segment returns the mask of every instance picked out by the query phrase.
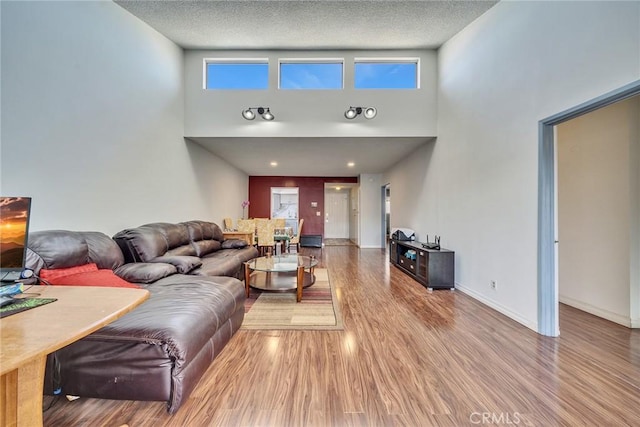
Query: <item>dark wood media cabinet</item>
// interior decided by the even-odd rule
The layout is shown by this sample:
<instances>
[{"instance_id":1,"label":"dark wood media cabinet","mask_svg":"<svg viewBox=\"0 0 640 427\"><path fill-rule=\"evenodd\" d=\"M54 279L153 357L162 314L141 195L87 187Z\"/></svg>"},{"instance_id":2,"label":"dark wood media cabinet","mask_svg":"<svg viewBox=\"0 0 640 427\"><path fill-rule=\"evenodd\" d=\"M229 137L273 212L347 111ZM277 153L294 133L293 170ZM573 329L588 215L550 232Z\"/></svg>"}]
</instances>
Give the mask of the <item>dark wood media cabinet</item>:
<instances>
[{"instance_id":1,"label":"dark wood media cabinet","mask_svg":"<svg viewBox=\"0 0 640 427\"><path fill-rule=\"evenodd\" d=\"M424 248L420 242L412 241L403 241L391 239L389 248L390 262L394 265L429 289L454 289L454 251L443 248L439 250L429 249ZM411 255L411 251L415 251L415 257Z\"/></svg>"}]
</instances>

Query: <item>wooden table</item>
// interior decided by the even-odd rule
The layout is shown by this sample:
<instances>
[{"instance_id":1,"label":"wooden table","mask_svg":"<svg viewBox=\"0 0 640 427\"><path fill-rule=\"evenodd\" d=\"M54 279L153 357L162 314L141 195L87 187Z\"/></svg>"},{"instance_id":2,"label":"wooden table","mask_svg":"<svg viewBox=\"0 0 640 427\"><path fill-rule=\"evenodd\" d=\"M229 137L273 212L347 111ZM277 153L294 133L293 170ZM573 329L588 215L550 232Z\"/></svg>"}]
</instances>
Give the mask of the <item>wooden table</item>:
<instances>
[{"instance_id":1,"label":"wooden table","mask_svg":"<svg viewBox=\"0 0 640 427\"><path fill-rule=\"evenodd\" d=\"M286 291L296 289L296 299L299 303L302 298L303 288L313 285L315 282L314 270L319 261L314 257L303 256L295 254L281 255L260 257L253 259L244 263L245 269L245 289L247 299L250 295L250 287L268 291ZM287 280L287 273L295 273L295 281ZM256 272L265 273L259 277ZM281 277L285 277L285 280L276 280Z\"/></svg>"},{"instance_id":2,"label":"wooden table","mask_svg":"<svg viewBox=\"0 0 640 427\"><path fill-rule=\"evenodd\" d=\"M41 426L43 422L42 411L45 367L47 355L95 331L130 311L149 297L148 291L142 289L71 286L34 286L28 290L28 294L37 293L44 298L57 298L57 301L0 319L0 426Z\"/></svg>"},{"instance_id":3,"label":"wooden table","mask_svg":"<svg viewBox=\"0 0 640 427\"><path fill-rule=\"evenodd\" d=\"M255 244L256 243L252 241L254 233L249 232L231 231L224 231L223 234L225 240L228 239L236 239L243 240L247 242L247 244L251 246Z\"/></svg>"}]
</instances>

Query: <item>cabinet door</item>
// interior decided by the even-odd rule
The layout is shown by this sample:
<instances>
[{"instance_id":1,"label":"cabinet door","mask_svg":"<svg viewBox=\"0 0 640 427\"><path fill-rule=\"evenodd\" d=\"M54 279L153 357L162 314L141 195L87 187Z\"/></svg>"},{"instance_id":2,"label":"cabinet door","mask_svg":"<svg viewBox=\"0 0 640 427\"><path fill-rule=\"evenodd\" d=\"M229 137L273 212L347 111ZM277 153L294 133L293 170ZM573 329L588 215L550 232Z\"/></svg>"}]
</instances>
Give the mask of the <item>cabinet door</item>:
<instances>
[{"instance_id":1,"label":"cabinet door","mask_svg":"<svg viewBox=\"0 0 640 427\"><path fill-rule=\"evenodd\" d=\"M429 261L428 252L420 250L418 250L417 257L417 275L420 279L427 280L428 274L428 263Z\"/></svg>"},{"instance_id":2,"label":"cabinet door","mask_svg":"<svg viewBox=\"0 0 640 427\"><path fill-rule=\"evenodd\" d=\"M428 279L429 285L434 287L453 288L454 286L454 253L450 252L438 253L440 252L429 253Z\"/></svg>"},{"instance_id":3,"label":"cabinet door","mask_svg":"<svg viewBox=\"0 0 640 427\"><path fill-rule=\"evenodd\" d=\"M398 262L398 246L396 241L392 240L390 241L389 252L390 262L394 263L392 264L397 264Z\"/></svg>"}]
</instances>

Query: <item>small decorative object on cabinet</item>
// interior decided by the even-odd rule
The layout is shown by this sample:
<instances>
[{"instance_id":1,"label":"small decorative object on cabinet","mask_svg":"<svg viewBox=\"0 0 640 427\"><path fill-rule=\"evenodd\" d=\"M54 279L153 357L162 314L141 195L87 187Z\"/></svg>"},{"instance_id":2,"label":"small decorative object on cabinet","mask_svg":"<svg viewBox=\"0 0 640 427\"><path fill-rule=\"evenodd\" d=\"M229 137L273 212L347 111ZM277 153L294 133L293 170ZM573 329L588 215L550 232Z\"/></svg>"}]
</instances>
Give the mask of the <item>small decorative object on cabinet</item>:
<instances>
[{"instance_id":1,"label":"small decorative object on cabinet","mask_svg":"<svg viewBox=\"0 0 640 427\"><path fill-rule=\"evenodd\" d=\"M389 248L390 262L422 284L429 289L454 289L454 252L450 250L442 248L438 250L425 248L421 242L413 241L401 241L391 239Z\"/></svg>"}]
</instances>

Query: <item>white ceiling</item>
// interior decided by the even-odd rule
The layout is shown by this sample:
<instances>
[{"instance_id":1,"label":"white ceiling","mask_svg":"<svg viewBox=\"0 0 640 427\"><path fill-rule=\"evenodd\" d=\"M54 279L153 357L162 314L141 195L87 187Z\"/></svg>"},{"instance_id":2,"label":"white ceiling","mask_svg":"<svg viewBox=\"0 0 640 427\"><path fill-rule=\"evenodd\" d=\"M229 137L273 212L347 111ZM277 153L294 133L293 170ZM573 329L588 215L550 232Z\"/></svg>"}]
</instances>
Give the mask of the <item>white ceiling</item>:
<instances>
[{"instance_id":1,"label":"white ceiling","mask_svg":"<svg viewBox=\"0 0 640 427\"><path fill-rule=\"evenodd\" d=\"M374 138L248 138L189 138L251 176L323 176L350 177L365 173L381 173L433 138L390 138L386 137ZM273 160L279 164L274 167L270 165ZM354 162L354 167L349 167L347 162Z\"/></svg>"},{"instance_id":2,"label":"white ceiling","mask_svg":"<svg viewBox=\"0 0 640 427\"><path fill-rule=\"evenodd\" d=\"M114 0L122 7L185 49L256 50L313 50L436 49L471 22L494 5L497 1L463 1L457 0L435 1L314 1L310 0L282 1L140 1ZM250 175L307 176L354 176L364 173L382 173L404 157L433 138L192 138L192 140ZM277 167L269 166L271 160L279 161ZM345 166L348 161L356 162L353 168Z\"/></svg>"},{"instance_id":3,"label":"white ceiling","mask_svg":"<svg viewBox=\"0 0 640 427\"><path fill-rule=\"evenodd\" d=\"M115 2L185 49L252 49L314 50L327 49L335 50L348 49L436 49L498 1L467 1L457 0L435 1L426 0L410 1L249 1L187 1L115 0Z\"/></svg>"}]
</instances>

